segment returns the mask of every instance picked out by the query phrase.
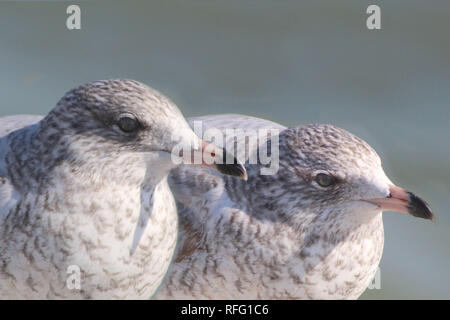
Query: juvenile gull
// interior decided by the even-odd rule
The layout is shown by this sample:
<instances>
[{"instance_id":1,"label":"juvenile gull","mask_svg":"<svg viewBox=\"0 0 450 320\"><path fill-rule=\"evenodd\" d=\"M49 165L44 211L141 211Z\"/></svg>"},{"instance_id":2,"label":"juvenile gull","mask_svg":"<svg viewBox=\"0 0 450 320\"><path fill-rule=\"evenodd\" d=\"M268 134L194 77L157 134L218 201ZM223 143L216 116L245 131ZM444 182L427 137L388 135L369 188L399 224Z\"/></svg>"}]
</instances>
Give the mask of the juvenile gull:
<instances>
[{"instance_id":1,"label":"juvenile gull","mask_svg":"<svg viewBox=\"0 0 450 320\"><path fill-rule=\"evenodd\" d=\"M180 220L180 232L177 252L163 284L155 296L160 299L354 299L360 296L373 278L382 254L384 240L382 210L393 210L432 220L433 215L425 202L413 194L395 186L385 175L378 155L368 144L346 131L330 125L306 125L288 129L270 121L237 115L219 115L190 119L190 123L202 121L204 130L213 127L223 130L231 128L279 128L279 171L274 175L260 175L261 165L246 163L248 183L215 175L200 168L178 167L169 174L169 183L177 201ZM260 140L260 148L267 142Z\"/></svg>"},{"instance_id":2,"label":"juvenile gull","mask_svg":"<svg viewBox=\"0 0 450 320\"><path fill-rule=\"evenodd\" d=\"M186 150L206 153L207 145L213 153L221 154L222 150L200 140L193 132L176 106L160 93L138 82L131 80L106 80L86 84L69 91L46 117L30 116L13 116L0 119L0 298L92 298L96 299L123 298L150 298L160 283L171 260L177 237L177 214L174 200L167 184L167 175L173 166L171 151L176 144ZM209 167L244 177L245 171L241 165L217 165L204 163ZM78 286L76 270L81 272Z\"/></svg>"}]
</instances>

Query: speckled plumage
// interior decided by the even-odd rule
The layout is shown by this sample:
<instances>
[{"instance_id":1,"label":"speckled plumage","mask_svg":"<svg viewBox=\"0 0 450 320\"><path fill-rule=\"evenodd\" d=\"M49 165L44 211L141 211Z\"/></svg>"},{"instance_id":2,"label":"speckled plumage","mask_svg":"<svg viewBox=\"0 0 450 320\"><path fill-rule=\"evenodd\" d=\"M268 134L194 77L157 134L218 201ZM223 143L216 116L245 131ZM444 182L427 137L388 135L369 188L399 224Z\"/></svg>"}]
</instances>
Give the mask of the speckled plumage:
<instances>
[{"instance_id":1,"label":"speckled plumage","mask_svg":"<svg viewBox=\"0 0 450 320\"><path fill-rule=\"evenodd\" d=\"M273 122L237 115L220 115L190 119L191 125L194 120L203 122L203 128L213 127L223 130L230 128L279 128L280 167L276 175L260 175L260 164L246 164L248 183L227 177L220 177L201 168L178 167L169 174L169 184L174 193L179 210L180 228L179 242L174 261L163 284L155 296L160 299L354 299L360 296L373 278L382 255L384 239L381 208L359 199L375 197L385 197L389 195L389 180L384 173L378 155L368 144L346 131L330 125L310 125L287 129ZM313 179L314 174L323 170L332 173L343 181L330 189L321 188Z\"/></svg>"},{"instance_id":2,"label":"speckled plumage","mask_svg":"<svg viewBox=\"0 0 450 320\"><path fill-rule=\"evenodd\" d=\"M105 80L87 84L69 91L46 117L30 116L14 116L0 119L0 298L18 299L43 298L64 298L123 299L150 298L160 283L171 260L177 237L177 214L174 200L167 183L167 175L173 164L169 153L177 138L191 145L198 142L196 137L175 105L156 91L134 80ZM123 132L117 125L117 119L125 115L139 119L140 130L132 133ZM77 265L81 270L81 290L72 289L66 285L69 265Z\"/></svg>"}]
</instances>

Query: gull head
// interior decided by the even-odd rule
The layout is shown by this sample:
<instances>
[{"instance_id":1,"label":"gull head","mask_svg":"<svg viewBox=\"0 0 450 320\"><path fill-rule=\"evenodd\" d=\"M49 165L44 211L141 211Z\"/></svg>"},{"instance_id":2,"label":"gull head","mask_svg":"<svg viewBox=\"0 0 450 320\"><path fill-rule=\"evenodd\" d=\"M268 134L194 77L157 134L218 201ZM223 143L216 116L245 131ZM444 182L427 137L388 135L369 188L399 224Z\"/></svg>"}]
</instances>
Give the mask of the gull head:
<instances>
[{"instance_id":1,"label":"gull head","mask_svg":"<svg viewBox=\"0 0 450 320\"><path fill-rule=\"evenodd\" d=\"M55 107L40 123L40 138L47 146L48 152L55 155L59 162L69 162L73 171L87 174L92 177L114 177L123 183L134 182L145 177L152 177L158 180L167 174L177 164L189 162L186 157L182 157L186 150L203 155L200 161L194 164L204 165L218 171L244 178L246 173L242 165L236 162L230 165L205 162L203 158L207 156L214 159L224 153L222 149L204 142L195 135L174 103L157 91L143 84L133 80L114 80L97 81L85 84L71 90L64 95ZM176 158L181 158L180 162L176 162Z\"/></svg>"},{"instance_id":2,"label":"gull head","mask_svg":"<svg viewBox=\"0 0 450 320\"><path fill-rule=\"evenodd\" d=\"M346 131L331 125L315 124L286 129L279 135L279 149L280 166L276 176L264 178L267 183L267 196L280 207L288 211L290 216L295 216L300 212L313 218L327 219L333 216L344 217L351 217L361 221L365 221L384 210L390 210L409 214L413 216L433 220L433 215L427 203L414 194L397 186L385 175L379 155L365 141ZM278 187L273 189L271 181L276 178Z\"/></svg>"}]
</instances>

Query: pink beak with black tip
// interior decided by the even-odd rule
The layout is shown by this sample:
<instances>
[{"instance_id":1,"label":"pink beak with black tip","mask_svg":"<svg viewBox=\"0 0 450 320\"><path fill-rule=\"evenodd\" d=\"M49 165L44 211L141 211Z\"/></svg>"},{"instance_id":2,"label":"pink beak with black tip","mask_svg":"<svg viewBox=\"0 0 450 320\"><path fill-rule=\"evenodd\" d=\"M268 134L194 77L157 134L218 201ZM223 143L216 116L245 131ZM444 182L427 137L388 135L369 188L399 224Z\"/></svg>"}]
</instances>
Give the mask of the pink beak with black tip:
<instances>
[{"instance_id":1,"label":"pink beak with black tip","mask_svg":"<svg viewBox=\"0 0 450 320\"><path fill-rule=\"evenodd\" d=\"M218 171L223 174L237 177L247 181L247 173L245 168L243 164L239 163L235 156L231 157L233 159L231 162L227 162L227 153L226 149L222 149L218 147L211 143L206 142L202 140L201 153L202 151L202 161L201 165L207 167L211 168Z\"/></svg>"},{"instance_id":2,"label":"pink beak with black tip","mask_svg":"<svg viewBox=\"0 0 450 320\"><path fill-rule=\"evenodd\" d=\"M183 150L180 150L178 155L183 158L185 164L191 164L203 166L217 171L223 174L236 177L245 180L248 178L245 166L237 160L234 156L232 157L228 156L228 159L234 159L227 163L227 153L226 149L221 148L211 143L199 139L199 147L191 150L188 154L184 154Z\"/></svg>"},{"instance_id":3,"label":"pink beak with black tip","mask_svg":"<svg viewBox=\"0 0 450 320\"><path fill-rule=\"evenodd\" d=\"M430 208L426 202L411 192L405 190L399 187L390 184L389 189L390 193L388 197L384 198L364 199L364 201L371 203L379 207L383 210L389 210L409 214L413 216L422 218L430 220L434 220L434 216Z\"/></svg>"}]
</instances>

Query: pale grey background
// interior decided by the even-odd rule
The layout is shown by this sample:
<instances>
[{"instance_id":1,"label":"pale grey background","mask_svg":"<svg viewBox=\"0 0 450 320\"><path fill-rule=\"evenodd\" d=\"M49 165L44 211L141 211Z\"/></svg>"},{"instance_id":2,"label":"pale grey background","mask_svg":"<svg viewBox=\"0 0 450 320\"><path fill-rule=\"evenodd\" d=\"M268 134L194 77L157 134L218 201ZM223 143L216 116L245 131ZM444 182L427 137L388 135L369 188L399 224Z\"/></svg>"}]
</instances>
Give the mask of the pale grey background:
<instances>
[{"instance_id":1,"label":"pale grey background","mask_svg":"<svg viewBox=\"0 0 450 320\"><path fill-rule=\"evenodd\" d=\"M65 28L66 7L73 2L0 2L0 116L21 113L46 114L67 90L84 82L115 77L136 79L154 87L172 98L186 116L228 112L243 113L271 119L290 126L314 122L331 123L347 129L369 142L383 158L385 170L394 182L415 192L430 203L438 218L436 224L388 211L384 216L386 237L385 250L381 265L381 290L369 290L361 297L370 299L431 298L450 298L450 232L449 193L450 169L450 1L316 1L249 1L178 0L174 1L113 1L77 2L82 8L82 31L70 31ZM382 31L370 31L365 28L366 9L369 4L379 4L382 10Z\"/></svg>"}]
</instances>

